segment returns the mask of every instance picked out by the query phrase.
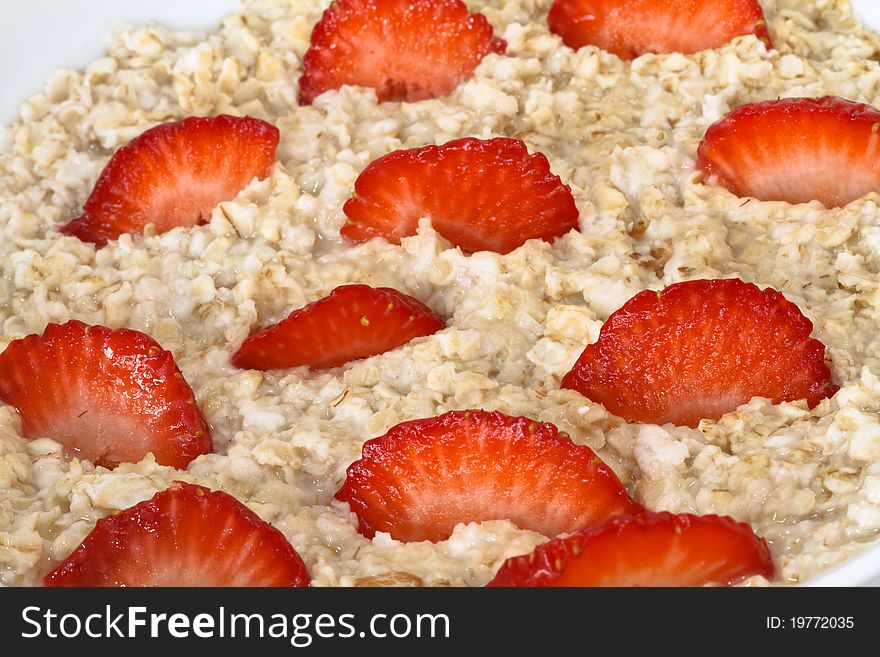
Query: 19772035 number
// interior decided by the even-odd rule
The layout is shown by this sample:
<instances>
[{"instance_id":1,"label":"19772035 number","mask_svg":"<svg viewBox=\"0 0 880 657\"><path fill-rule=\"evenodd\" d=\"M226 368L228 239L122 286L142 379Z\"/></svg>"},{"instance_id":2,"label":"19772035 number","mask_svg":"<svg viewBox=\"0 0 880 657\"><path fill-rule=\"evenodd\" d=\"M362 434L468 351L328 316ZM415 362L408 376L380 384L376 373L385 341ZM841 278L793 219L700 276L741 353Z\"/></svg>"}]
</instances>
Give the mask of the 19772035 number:
<instances>
[{"instance_id":1,"label":"19772035 number","mask_svg":"<svg viewBox=\"0 0 880 657\"><path fill-rule=\"evenodd\" d=\"M854 628L854 617L850 616L845 617L807 616L794 616L785 618L774 616L768 616L766 619L766 629L850 629Z\"/></svg>"}]
</instances>

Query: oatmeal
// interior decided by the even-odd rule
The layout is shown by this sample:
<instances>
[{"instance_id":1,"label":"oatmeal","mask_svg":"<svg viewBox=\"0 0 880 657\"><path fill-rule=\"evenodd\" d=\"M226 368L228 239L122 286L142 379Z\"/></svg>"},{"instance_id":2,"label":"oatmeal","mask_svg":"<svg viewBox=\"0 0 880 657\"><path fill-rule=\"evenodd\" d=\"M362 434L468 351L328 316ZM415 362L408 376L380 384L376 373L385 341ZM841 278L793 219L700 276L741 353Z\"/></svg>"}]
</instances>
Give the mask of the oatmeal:
<instances>
[{"instance_id":1,"label":"oatmeal","mask_svg":"<svg viewBox=\"0 0 880 657\"><path fill-rule=\"evenodd\" d=\"M595 48L569 49L546 27L547 0L472 2L507 43L506 55L488 54L472 76L445 98L377 104L375 91L354 86L327 92L300 107L297 86L312 27L327 4L313 0L243 0L243 7L210 33L173 32L158 26L117 31L105 55L81 71L59 71L21 109L0 154L0 345L70 319L145 332L173 353L212 430L215 453L197 457L185 472L157 464L152 457L110 470L62 454L61 445L49 439L24 440L15 408L0 405L0 584L33 585L76 548L100 518L149 498L178 479L227 492L283 532L309 567L314 585L485 585L506 558L528 552L548 538L503 520L459 525L447 541L402 543L382 532L365 539L346 505L333 499L363 443L402 421L476 407L550 422L599 453L639 502L652 510L729 515L750 525L772 545L779 583L802 583L880 539L880 235L877 193L837 209L742 199L694 173L697 146L707 127L738 105L780 97L833 95L880 106L880 37L862 30L845 0L764 0L773 50L753 35L696 55L646 55L629 62ZM827 346L837 394L809 410L805 402L774 404L761 398L695 428L626 423L559 382L610 315L638 292L692 279L735 277L780 291L814 323L814 337ZM354 181L368 163L392 151L462 138L516 137L548 157L551 170L572 188L581 227L552 242L532 240L508 254L461 252L423 220L417 233L394 246L379 239L352 246L339 235ZM113 240L100 249L56 229L77 215L112 153L151 126L189 116L225 114L260 118L280 128L281 141L273 174L216 207L206 225ZM447 321L445 329L395 349L333 370L239 370L229 358L250 333L350 282L391 287L418 298Z\"/></svg>"}]
</instances>

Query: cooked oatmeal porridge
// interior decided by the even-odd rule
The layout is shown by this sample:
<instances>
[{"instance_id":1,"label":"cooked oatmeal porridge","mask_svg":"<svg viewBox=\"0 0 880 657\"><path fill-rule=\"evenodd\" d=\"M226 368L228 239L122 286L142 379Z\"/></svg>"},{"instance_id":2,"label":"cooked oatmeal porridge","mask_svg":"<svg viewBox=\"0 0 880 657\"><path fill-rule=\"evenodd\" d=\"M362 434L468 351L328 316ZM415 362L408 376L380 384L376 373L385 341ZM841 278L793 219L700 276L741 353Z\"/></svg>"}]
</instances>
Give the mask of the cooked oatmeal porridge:
<instances>
[{"instance_id":1,"label":"cooked oatmeal porridge","mask_svg":"<svg viewBox=\"0 0 880 657\"><path fill-rule=\"evenodd\" d=\"M319 95L310 106L299 106L297 85L312 29L328 3L314 0L243 0L242 8L210 33L176 32L157 26L120 29L105 54L82 71L62 70L22 106L0 153L0 346L67 320L142 331L172 352L211 428L215 453L198 456L185 471L157 464L152 456L110 470L64 454L59 443L47 438L24 440L16 408L0 404L0 584L34 585L83 541L98 519L141 502L179 479L228 492L282 532L306 562L314 585L486 585L506 558L529 552L548 538L503 520L458 525L448 540L401 543L382 532L365 539L347 505L333 498L364 443L401 422L472 407L551 422L610 465L636 500L653 511L730 515L769 541L778 571L772 583L801 583L862 550L880 538L880 236L876 192L839 208L741 198L695 173L696 149L708 126L739 105L781 97L834 95L880 107L880 37L863 30L844 0L763 0L774 50L753 35L695 54L645 55L629 62L592 46L572 51L546 25L549 0L469 2L507 43L506 54L488 53L473 75L444 98L379 104L373 89L346 87ZM638 292L692 279L738 278L780 291L814 323L813 337L825 344L837 393L809 410L805 401L775 404L760 398L698 427L628 423L560 382L611 314ZM507 254L460 251L437 233L427 219L397 246L380 239L352 245L339 236L355 180L368 163L392 151L467 138L515 137L548 157L551 170L570 186L579 212L579 227L550 243L533 239ZM56 230L78 214L111 154L150 127L193 115L255 116L279 127L281 139L273 172L215 208L205 225L121 237L100 248ZM230 364L230 355L252 332L350 282L394 288L418 298L447 322L444 330L336 369L241 370ZM757 575L745 584L769 583Z\"/></svg>"}]
</instances>

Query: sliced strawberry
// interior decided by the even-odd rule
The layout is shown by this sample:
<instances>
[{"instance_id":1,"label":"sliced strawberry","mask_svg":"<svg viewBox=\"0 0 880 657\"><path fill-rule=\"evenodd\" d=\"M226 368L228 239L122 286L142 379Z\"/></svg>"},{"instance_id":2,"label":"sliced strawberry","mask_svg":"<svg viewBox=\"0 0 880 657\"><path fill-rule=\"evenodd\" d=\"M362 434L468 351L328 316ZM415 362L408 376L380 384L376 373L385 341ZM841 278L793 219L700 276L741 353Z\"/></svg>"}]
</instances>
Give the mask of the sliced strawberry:
<instances>
[{"instance_id":1,"label":"sliced strawberry","mask_svg":"<svg viewBox=\"0 0 880 657\"><path fill-rule=\"evenodd\" d=\"M152 451L158 463L183 469L198 455L212 452L212 442L207 425L195 401L193 393L174 361L173 356L147 335L130 329L111 330L101 326L90 326L78 321L71 321L63 325L49 324L42 335L31 335L12 342L0 355L0 401L15 406L20 414L24 438L49 437L59 442L75 455L109 468L123 462L138 462Z\"/></svg>"},{"instance_id":2,"label":"sliced strawberry","mask_svg":"<svg viewBox=\"0 0 880 657\"><path fill-rule=\"evenodd\" d=\"M459 0L334 0L313 30L310 44L303 61L304 72L299 81L301 105L310 104L321 93L347 85L356 85L375 89L379 101L415 101L447 95L471 75L484 56L491 53L504 54L507 43L494 37L492 27L482 13L468 14L467 6Z\"/></svg>"},{"instance_id":3,"label":"sliced strawberry","mask_svg":"<svg viewBox=\"0 0 880 657\"><path fill-rule=\"evenodd\" d=\"M484 250L508 253L530 239L552 240L578 227L578 212L569 187L550 171L548 159L541 153L530 155L523 141L506 138L484 140L465 138L444 144L393 152L376 160L367 166L355 182L355 195L342 208L349 219L341 230L342 236L351 241L365 241L378 236L398 245L402 237L415 234L420 218L429 217L436 231L469 253Z\"/></svg>"},{"instance_id":4,"label":"sliced strawberry","mask_svg":"<svg viewBox=\"0 0 880 657\"><path fill-rule=\"evenodd\" d=\"M817 200L827 207L842 206L873 191L880 191L880 109L834 97L817 98L789 98L739 106L709 128L699 146L697 167L712 181L722 185L738 196L750 196L766 201L786 201L793 204Z\"/></svg>"},{"instance_id":5,"label":"sliced strawberry","mask_svg":"<svg viewBox=\"0 0 880 657\"><path fill-rule=\"evenodd\" d=\"M260 518L235 498L225 493L178 481L153 497L121 512L98 520L94 529L71 555L44 579L45 586L60 587L300 587L309 585L310 577L305 564L281 532Z\"/></svg>"},{"instance_id":6,"label":"sliced strawberry","mask_svg":"<svg viewBox=\"0 0 880 657\"><path fill-rule=\"evenodd\" d=\"M378 531L387 532L398 541L438 541L448 539L456 524L506 518L520 527L551 536L576 529L616 514L636 513L642 508L632 501L614 473L588 447L576 445L552 424L480 411L453 411L437 417L401 423L364 445L362 457L348 468L346 480L335 497L348 503L358 517L360 532L370 538Z\"/></svg>"},{"instance_id":7,"label":"sliced strawberry","mask_svg":"<svg viewBox=\"0 0 880 657\"><path fill-rule=\"evenodd\" d=\"M644 512L638 515L612 517L600 524L582 529L567 537L554 539L539 546L530 554L507 559L488 586L493 587L702 586L708 584L729 584L753 575L773 576L774 568L770 551L765 540L756 536L750 527L727 517Z\"/></svg>"},{"instance_id":8,"label":"sliced strawberry","mask_svg":"<svg viewBox=\"0 0 880 657\"><path fill-rule=\"evenodd\" d=\"M549 29L562 37L565 44L575 49L588 45L595 45L624 59L632 59L646 53L665 53L678 52L688 54L725 45L739 35L755 34L769 46L770 41L763 12L757 0L623 0L555 0L548 16Z\"/></svg>"},{"instance_id":9,"label":"sliced strawberry","mask_svg":"<svg viewBox=\"0 0 880 657\"><path fill-rule=\"evenodd\" d=\"M232 199L255 178L264 178L271 174L279 138L279 129L263 121L248 117L241 118L223 115L212 118L191 117L178 122L163 124L148 130L115 153L103 171L84 207L84 214L61 228L61 232L100 246L124 233L141 234L146 224L154 224L159 233L206 222L217 203Z\"/></svg>"},{"instance_id":10,"label":"sliced strawberry","mask_svg":"<svg viewBox=\"0 0 880 657\"><path fill-rule=\"evenodd\" d=\"M232 364L239 368L264 370L296 367L305 365L311 368L328 368L340 366L350 361L383 353L402 345L417 337L433 334L444 327L444 323L426 306L416 299L391 288L374 288L364 285L344 285L336 288L327 296L293 312L284 320L266 328L246 339L238 351L232 357Z\"/></svg>"},{"instance_id":11,"label":"sliced strawberry","mask_svg":"<svg viewBox=\"0 0 880 657\"><path fill-rule=\"evenodd\" d=\"M735 279L723 280L698 280L675 284L658 293L648 290L637 294L606 320L597 342L587 346L571 371L563 378L562 387L574 389L627 421L696 426L701 419L716 419L756 396L772 399L774 403L806 399L811 407L837 391L824 360L825 345L809 337L813 326L800 310L772 288L761 290L754 285Z\"/></svg>"}]
</instances>

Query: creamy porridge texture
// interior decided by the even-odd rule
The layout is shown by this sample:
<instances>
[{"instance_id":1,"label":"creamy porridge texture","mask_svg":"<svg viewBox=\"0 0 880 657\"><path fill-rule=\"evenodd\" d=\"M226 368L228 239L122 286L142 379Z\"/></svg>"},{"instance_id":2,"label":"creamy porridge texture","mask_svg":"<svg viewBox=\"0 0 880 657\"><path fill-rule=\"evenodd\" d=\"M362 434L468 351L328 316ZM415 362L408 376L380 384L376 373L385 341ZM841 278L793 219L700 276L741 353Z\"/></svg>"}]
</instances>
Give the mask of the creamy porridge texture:
<instances>
[{"instance_id":1,"label":"creamy porridge texture","mask_svg":"<svg viewBox=\"0 0 880 657\"><path fill-rule=\"evenodd\" d=\"M880 37L862 30L845 0L766 0L762 2L775 49L748 35L720 48L691 55L645 55L629 63L593 47L571 50L546 28L547 0L472 2L507 43L506 55L488 54L471 78L446 97L410 103L377 103L373 90L349 87L319 95L311 106L298 106L297 83L312 27L328 3L309 0L248 0L213 33L179 33L159 27L123 29L114 35L106 55L81 72L57 71L7 130L0 160L0 345L70 319L146 332L173 354L212 429L215 453L199 456L185 472L156 464L152 457L109 470L66 456L54 440L24 441L15 408L0 405L0 584L33 585L80 544L99 518L146 500L178 479L226 491L283 532L308 565L314 585L485 585L506 558L528 552L547 538L502 520L458 526L447 541L401 543L382 533L365 539L346 505L332 499L364 443L399 422L477 407L551 422L606 460L637 500L652 510L731 515L770 541L780 583L800 583L865 548L880 536L880 291L880 210L875 192L838 209L742 199L694 174L697 146L707 127L738 105L777 97L833 95L880 106ZM736 277L779 290L814 323L813 337L827 345L837 394L809 410L804 402L773 404L761 398L695 428L626 423L559 382L612 313L638 292L692 279ZM467 137L516 137L548 157L552 171L570 186L580 212L580 227L551 244L534 239L508 254L460 252L423 221L417 234L394 246L379 240L351 246L338 236L354 181L369 162L392 151ZM207 225L112 241L100 249L55 230L77 215L112 153L151 126L189 116L224 114L261 118L280 128L281 141L273 174L215 208ZM420 299L447 321L447 328L386 353L331 370L239 371L229 357L248 335L348 282L391 287Z\"/></svg>"}]
</instances>

